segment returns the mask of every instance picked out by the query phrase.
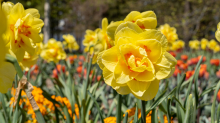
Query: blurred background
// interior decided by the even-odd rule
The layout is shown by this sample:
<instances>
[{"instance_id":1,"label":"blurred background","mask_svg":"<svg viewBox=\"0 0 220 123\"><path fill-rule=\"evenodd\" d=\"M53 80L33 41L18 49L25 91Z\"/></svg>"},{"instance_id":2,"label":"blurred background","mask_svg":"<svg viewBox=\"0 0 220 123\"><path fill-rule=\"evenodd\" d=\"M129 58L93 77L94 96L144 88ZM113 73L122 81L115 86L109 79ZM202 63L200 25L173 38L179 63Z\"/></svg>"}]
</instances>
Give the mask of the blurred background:
<instances>
[{"instance_id":1,"label":"blurred background","mask_svg":"<svg viewBox=\"0 0 220 123\"><path fill-rule=\"evenodd\" d=\"M144 12L142 11L152 10L156 13L158 22L158 27L166 23L176 28L179 39L184 40L187 46L189 40L197 39L199 40L203 38L211 39L215 39L214 35L217 27L216 26L220 20L220 0L3 0L8 1L15 3L19 2L24 5L25 9L30 8L36 8L39 10L41 17L45 22L45 27L42 31L44 34L44 42L53 37L58 40L62 41L62 35L68 33L74 35L80 46L82 46L82 42L86 30L89 29L93 30L100 27L102 18L106 17L110 21L108 22L114 21L123 20L130 11L137 11Z\"/></svg>"}]
</instances>

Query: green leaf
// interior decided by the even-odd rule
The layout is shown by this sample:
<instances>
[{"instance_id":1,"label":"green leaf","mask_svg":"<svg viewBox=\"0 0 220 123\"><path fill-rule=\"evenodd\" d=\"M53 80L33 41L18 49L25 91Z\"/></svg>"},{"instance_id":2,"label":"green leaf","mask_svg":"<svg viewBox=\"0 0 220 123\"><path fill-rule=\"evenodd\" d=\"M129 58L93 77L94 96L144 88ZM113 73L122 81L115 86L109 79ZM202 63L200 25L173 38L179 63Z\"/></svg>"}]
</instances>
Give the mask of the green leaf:
<instances>
[{"instance_id":1,"label":"green leaf","mask_svg":"<svg viewBox=\"0 0 220 123\"><path fill-rule=\"evenodd\" d=\"M186 107L186 113L184 121L184 123L195 123L195 116L196 118L195 113L196 113L195 110L195 103L194 105L195 101L194 103L192 95L191 93L188 97Z\"/></svg>"},{"instance_id":2,"label":"green leaf","mask_svg":"<svg viewBox=\"0 0 220 123\"><path fill-rule=\"evenodd\" d=\"M89 91L88 89L88 93L90 97L91 97L95 104L97 109L98 109L99 114L101 119L101 122L104 123L104 119L102 115L102 113L99 106L97 102L90 92Z\"/></svg>"},{"instance_id":3,"label":"green leaf","mask_svg":"<svg viewBox=\"0 0 220 123\"><path fill-rule=\"evenodd\" d=\"M215 117L216 113L215 109L216 103L217 94L220 88L220 81L219 81L216 88L214 95L213 104L212 102L211 116L211 123L214 123L215 119L216 115Z\"/></svg>"},{"instance_id":4,"label":"green leaf","mask_svg":"<svg viewBox=\"0 0 220 123\"><path fill-rule=\"evenodd\" d=\"M167 115L168 123L171 123L171 111L170 106L171 100L172 99L168 98L167 107Z\"/></svg>"},{"instance_id":5,"label":"green leaf","mask_svg":"<svg viewBox=\"0 0 220 123\"><path fill-rule=\"evenodd\" d=\"M156 110L156 108L152 109L151 119L152 123L158 123L158 116ZM145 116L145 118L146 118L146 117Z\"/></svg>"},{"instance_id":6,"label":"green leaf","mask_svg":"<svg viewBox=\"0 0 220 123\"><path fill-rule=\"evenodd\" d=\"M0 119L1 123L6 123L6 122L1 111L0 112Z\"/></svg>"},{"instance_id":7,"label":"green leaf","mask_svg":"<svg viewBox=\"0 0 220 123\"><path fill-rule=\"evenodd\" d=\"M137 123L138 121L138 108L136 104L136 108L134 118L133 123Z\"/></svg>"},{"instance_id":8,"label":"green leaf","mask_svg":"<svg viewBox=\"0 0 220 123\"><path fill-rule=\"evenodd\" d=\"M199 98L205 96L203 95L210 93L208 92L212 92L214 89L215 91L216 85L213 86L207 89L200 94Z\"/></svg>"},{"instance_id":9,"label":"green leaf","mask_svg":"<svg viewBox=\"0 0 220 123\"><path fill-rule=\"evenodd\" d=\"M128 118L128 114L127 111L123 120L123 123L127 123Z\"/></svg>"},{"instance_id":10,"label":"green leaf","mask_svg":"<svg viewBox=\"0 0 220 123\"><path fill-rule=\"evenodd\" d=\"M147 109L146 114L148 114L151 110L155 108L162 103L165 99L176 91L176 88L174 88L170 93L165 96L164 97L165 92L160 95L157 99L158 100L155 100L151 106Z\"/></svg>"},{"instance_id":11,"label":"green leaf","mask_svg":"<svg viewBox=\"0 0 220 123\"><path fill-rule=\"evenodd\" d=\"M220 118L220 103L218 106L217 115L216 122L218 123Z\"/></svg>"},{"instance_id":12,"label":"green leaf","mask_svg":"<svg viewBox=\"0 0 220 123\"><path fill-rule=\"evenodd\" d=\"M122 101L122 97L119 93L118 95L118 99L117 110L116 119L117 119L116 123L121 123L121 107Z\"/></svg>"}]
</instances>

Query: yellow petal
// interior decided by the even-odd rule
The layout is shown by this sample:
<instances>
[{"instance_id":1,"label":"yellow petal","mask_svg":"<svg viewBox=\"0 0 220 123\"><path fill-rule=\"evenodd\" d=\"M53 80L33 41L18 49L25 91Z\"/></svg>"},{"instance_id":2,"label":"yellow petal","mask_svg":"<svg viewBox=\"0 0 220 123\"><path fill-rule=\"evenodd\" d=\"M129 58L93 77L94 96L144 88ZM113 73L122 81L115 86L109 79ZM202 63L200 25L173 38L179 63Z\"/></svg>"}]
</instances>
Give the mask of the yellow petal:
<instances>
[{"instance_id":1,"label":"yellow petal","mask_svg":"<svg viewBox=\"0 0 220 123\"><path fill-rule=\"evenodd\" d=\"M35 49L36 47L32 42L29 37L24 36L26 35L21 34L20 35L22 39L23 43L21 41L20 45L23 50L26 51L31 55L33 55L35 53Z\"/></svg>"},{"instance_id":2,"label":"yellow petal","mask_svg":"<svg viewBox=\"0 0 220 123\"><path fill-rule=\"evenodd\" d=\"M107 18L103 18L102 23L102 29L105 33L107 30L108 22Z\"/></svg>"},{"instance_id":3,"label":"yellow petal","mask_svg":"<svg viewBox=\"0 0 220 123\"><path fill-rule=\"evenodd\" d=\"M117 92L118 93L122 95L126 95L130 93L131 93L131 92L128 86L118 86L114 87L113 85L113 87Z\"/></svg>"},{"instance_id":4,"label":"yellow petal","mask_svg":"<svg viewBox=\"0 0 220 123\"><path fill-rule=\"evenodd\" d=\"M127 65L121 60L120 59L116 67L115 68L114 74L116 82L116 83L120 84L124 84L126 83L138 75L138 73L136 72L134 72L128 69Z\"/></svg>"},{"instance_id":5,"label":"yellow petal","mask_svg":"<svg viewBox=\"0 0 220 123\"><path fill-rule=\"evenodd\" d=\"M154 63L157 62L158 58L160 58L162 54L162 47L160 42L154 39L147 39L143 40L139 40L136 42L136 46L137 45L143 48L147 53L148 57L150 60L150 61Z\"/></svg>"},{"instance_id":6,"label":"yellow petal","mask_svg":"<svg viewBox=\"0 0 220 123\"><path fill-rule=\"evenodd\" d=\"M144 93L148 88L150 86L151 82L141 82L136 80L132 80L127 83L127 84L131 91L135 96L142 97Z\"/></svg>"},{"instance_id":7,"label":"yellow petal","mask_svg":"<svg viewBox=\"0 0 220 123\"><path fill-rule=\"evenodd\" d=\"M112 85L112 82L114 77L113 72L110 71L106 68L104 68L103 71L103 75L105 83L110 86Z\"/></svg>"},{"instance_id":8,"label":"yellow petal","mask_svg":"<svg viewBox=\"0 0 220 123\"><path fill-rule=\"evenodd\" d=\"M22 4L20 3L16 3L18 4L14 5L11 11L10 15L13 19L14 20L18 20L18 19L23 17L25 10L24 12L24 8Z\"/></svg>"},{"instance_id":9,"label":"yellow petal","mask_svg":"<svg viewBox=\"0 0 220 123\"><path fill-rule=\"evenodd\" d=\"M1 93L5 93L9 90L8 89L12 87L12 84L16 74L15 68L14 68L13 64L12 64L8 62L3 62L3 64L1 64L0 69L0 91Z\"/></svg>"},{"instance_id":10,"label":"yellow petal","mask_svg":"<svg viewBox=\"0 0 220 123\"><path fill-rule=\"evenodd\" d=\"M29 13L30 14L34 17L36 18L40 18L40 15L38 10L37 9L29 8L31 9L26 9L25 11L25 15Z\"/></svg>"},{"instance_id":11,"label":"yellow petal","mask_svg":"<svg viewBox=\"0 0 220 123\"><path fill-rule=\"evenodd\" d=\"M115 32L117 28L123 21L118 21L116 22L112 22L108 25L107 29L107 33L109 37L113 40L115 40Z\"/></svg>"},{"instance_id":12,"label":"yellow petal","mask_svg":"<svg viewBox=\"0 0 220 123\"><path fill-rule=\"evenodd\" d=\"M155 78L155 76L153 72L151 71L146 71L148 70L145 71L140 73L134 78L138 81L146 82L150 82L154 80Z\"/></svg>"},{"instance_id":13,"label":"yellow petal","mask_svg":"<svg viewBox=\"0 0 220 123\"><path fill-rule=\"evenodd\" d=\"M162 49L162 53L166 52L167 46L168 48L168 43L166 38L160 31L152 29L145 29L145 31L138 36L142 37L142 39L155 39L161 43Z\"/></svg>"},{"instance_id":14,"label":"yellow petal","mask_svg":"<svg viewBox=\"0 0 220 123\"><path fill-rule=\"evenodd\" d=\"M6 14L4 15L9 15L14 5L12 2L3 2L2 7L2 11Z\"/></svg>"},{"instance_id":15,"label":"yellow petal","mask_svg":"<svg viewBox=\"0 0 220 123\"><path fill-rule=\"evenodd\" d=\"M123 22L125 23L121 23L117 28L115 32L115 34L116 34L122 29L126 27L131 29L137 33L142 33L143 31L142 30L138 25L131 22Z\"/></svg>"},{"instance_id":16,"label":"yellow petal","mask_svg":"<svg viewBox=\"0 0 220 123\"><path fill-rule=\"evenodd\" d=\"M148 88L144 93L144 94L140 96L138 95L136 95L133 93L136 98L147 101L150 100L152 100L156 95L158 91L159 87L159 83L160 81L155 79L153 82L149 82L150 84Z\"/></svg>"},{"instance_id":17,"label":"yellow petal","mask_svg":"<svg viewBox=\"0 0 220 123\"><path fill-rule=\"evenodd\" d=\"M158 60L156 64L159 66L169 68L171 68L171 66L175 66L177 62L177 61L170 53L166 52L165 53L159 60Z\"/></svg>"},{"instance_id":18,"label":"yellow petal","mask_svg":"<svg viewBox=\"0 0 220 123\"><path fill-rule=\"evenodd\" d=\"M148 17L146 18L138 19L136 22L137 25L143 29L155 29L157 25L157 19L152 17Z\"/></svg>"},{"instance_id":19,"label":"yellow petal","mask_svg":"<svg viewBox=\"0 0 220 123\"><path fill-rule=\"evenodd\" d=\"M129 13L124 20L125 21L129 21L133 22L142 17L141 15L140 17L141 13L137 11L133 11Z\"/></svg>"},{"instance_id":20,"label":"yellow petal","mask_svg":"<svg viewBox=\"0 0 220 123\"><path fill-rule=\"evenodd\" d=\"M220 42L220 23L218 23L217 28L217 30L215 34L216 39Z\"/></svg>"},{"instance_id":21,"label":"yellow petal","mask_svg":"<svg viewBox=\"0 0 220 123\"><path fill-rule=\"evenodd\" d=\"M151 17L156 18L156 14L152 11L145 11L147 12L143 12L141 13L142 17L142 18Z\"/></svg>"},{"instance_id":22,"label":"yellow petal","mask_svg":"<svg viewBox=\"0 0 220 123\"><path fill-rule=\"evenodd\" d=\"M114 70L118 62L118 58L117 53L118 55L117 48L115 46L105 51L102 55L102 62L107 69L113 72L114 72Z\"/></svg>"},{"instance_id":23,"label":"yellow petal","mask_svg":"<svg viewBox=\"0 0 220 123\"><path fill-rule=\"evenodd\" d=\"M32 34L30 34L27 36L31 38L33 43L38 43L42 42L42 38L40 36L37 30L33 29L29 29L31 33Z\"/></svg>"},{"instance_id":24,"label":"yellow petal","mask_svg":"<svg viewBox=\"0 0 220 123\"><path fill-rule=\"evenodd\" d=\"M32 23L32 26L31 27L35 29L39 29L37 30L40 31L39 28L41 29L43 27L44 23L41 19L35 18L34 19ZM38 31L38 33L39 33L39 32Z\"/></svg>"},{"instance_id":25,"label":"yellow petal","mask_svg":"<svg viewBox=\"0 0 220 123\"><path fill-rule=\"evenodd\" d=\"M131 29L127 27L122 28L120 31L119 30L115 36L115 45L117 45L118 39L121 37L129 37L133 39L133 43L134 42L139 39L140 39L140 35L139 37L138 33Z\"/></svg>"},{"instance_id":26,"label":"yellow petal","mask_svg":"<svg viewBox=\"0 0 220 123\"><path fill-rule=\"evenodd\" d=\"M102 70L103 70L105 66L104 65L102 62L102 56L105 51L103 51L99 53L97 57L97 63Z\"/></svg>"}]
</instances>

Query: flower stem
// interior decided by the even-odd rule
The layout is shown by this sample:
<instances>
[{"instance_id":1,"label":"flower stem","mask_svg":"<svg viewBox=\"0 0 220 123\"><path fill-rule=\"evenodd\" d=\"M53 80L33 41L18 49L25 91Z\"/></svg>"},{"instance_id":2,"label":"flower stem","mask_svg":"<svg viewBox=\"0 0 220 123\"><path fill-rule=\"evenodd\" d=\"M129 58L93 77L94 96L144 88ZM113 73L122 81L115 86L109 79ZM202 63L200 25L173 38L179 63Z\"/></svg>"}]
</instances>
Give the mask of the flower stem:
<instances>
[{"instance_id":1,"label":"flower stem","mask_svg":"<svg viewBox=\"0 0 220 123\"><path fill-rule=\"evenodd\" d=\"M145 101L142 100L141 103L141 123L146 123L146 119L145 116L146 118L145 108L146 110L145 105Z\"/></svg>"},{"instance_id":2,"label":"flower stem","mask_svg":"<svg viewBox=\"0 0 220 123\"><path fill-rule=\"evenodd\" d=\"M119 93L118 96L118 102L117 109L117 113L116 117L117 115L116 119L117 119L116 123L121 123L121 109L122 97Z\"/></svg>"}]
</instances>

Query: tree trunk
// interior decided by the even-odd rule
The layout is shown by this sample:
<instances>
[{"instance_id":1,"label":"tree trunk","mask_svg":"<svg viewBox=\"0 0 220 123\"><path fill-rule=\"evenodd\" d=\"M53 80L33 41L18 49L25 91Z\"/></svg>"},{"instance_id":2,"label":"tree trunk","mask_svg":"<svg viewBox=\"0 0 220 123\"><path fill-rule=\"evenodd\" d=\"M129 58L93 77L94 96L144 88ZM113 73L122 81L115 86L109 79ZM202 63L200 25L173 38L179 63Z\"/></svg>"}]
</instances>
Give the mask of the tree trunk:
<instances>
[{"instance_id":1,"label":"tree trunk","mask_svg":"<svg viewBox=\"0 0 220 123\"><path fill-rule=\"evenodd\" d=\"M47 43L50 37L50 0L45 0L44 9L44 43Z\"/></svg>"}]
</instances>

